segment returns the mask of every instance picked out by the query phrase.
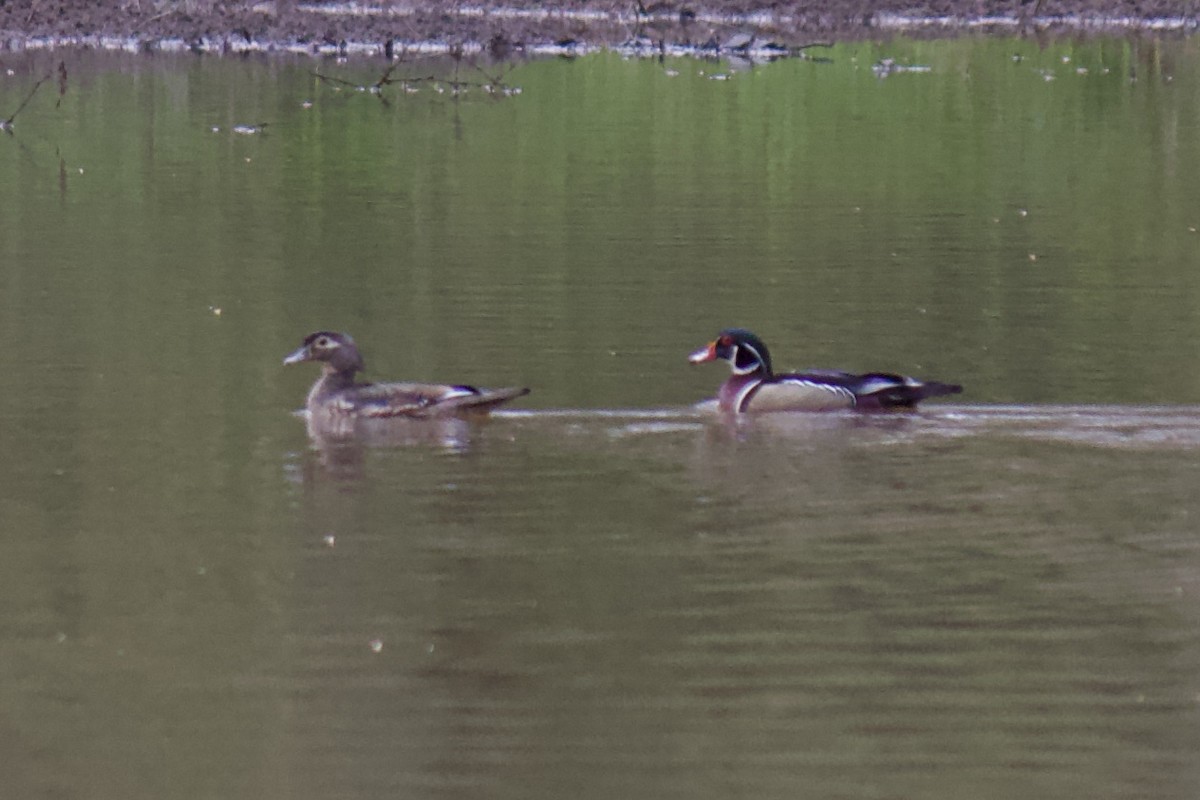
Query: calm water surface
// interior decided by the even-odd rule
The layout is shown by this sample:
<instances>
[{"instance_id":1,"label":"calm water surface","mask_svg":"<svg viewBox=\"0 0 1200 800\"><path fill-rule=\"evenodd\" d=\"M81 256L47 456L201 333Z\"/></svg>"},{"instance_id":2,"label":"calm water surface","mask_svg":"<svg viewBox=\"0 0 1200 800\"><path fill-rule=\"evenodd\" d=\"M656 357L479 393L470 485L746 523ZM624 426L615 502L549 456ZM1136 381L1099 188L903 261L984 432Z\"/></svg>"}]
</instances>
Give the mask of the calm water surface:
<instances>
[{"instance_id":1,"label":"calm water surface","mask_svg":"<svg viewBox=\"0 0 1200 800\"><path fill-rule=\"evenodd\" d=\"M0 363L7 377L0 415L0 785L15 798L567 797L1192 798L1200 781L1200 460L1200 181L1200 55L1194 42L958 40L834 47L827 63L634 62L612 56L485 67L519 95L451 94L452 63L413 64L396 75L438 79L358 93L381 74L379 64L26 53L0 59L0 118L62 59L71 76L65 97L47 82L0 143ZM728 423L691 409L723 380L722 368L689 368L683 357L726 324L753 326L771 344L779 367L886 368L965 383L967 394L910 416L810 415ZM316 371L279 362L314 328L351 330L375 377L531 385L535 392L485 424L401 425L370 441L313 440L293 414ZM878 77L870 67L885 57L931 69Z\"/></svg>"}]
</instances>

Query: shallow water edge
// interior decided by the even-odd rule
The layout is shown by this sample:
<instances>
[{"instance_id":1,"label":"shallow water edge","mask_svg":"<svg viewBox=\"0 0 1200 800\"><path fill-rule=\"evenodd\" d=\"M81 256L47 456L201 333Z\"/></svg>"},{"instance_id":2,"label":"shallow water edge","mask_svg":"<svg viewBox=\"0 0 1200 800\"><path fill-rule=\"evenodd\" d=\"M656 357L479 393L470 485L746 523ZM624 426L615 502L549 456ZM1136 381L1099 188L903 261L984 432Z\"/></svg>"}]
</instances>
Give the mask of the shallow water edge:
<instances>
[{"instance_id":1,"label":"shallow water edge","mask_svg":"<svg viewBox=\"0 0 1200 800\"><path fill-rule=\"evenodd\" d=\"M1200 25L1198 17L1112 3L1103 4L1041 3L1014 13L1009 5L953 2L939 6L936 13L918 13L906 6L873 5L869 11L854 3L777 4L763 10L719 2L697 3L564 4L556 7L480 3L444 7L440 4L263 2L238 4L174 3L115 7L72 1L44 10L36 2L11 4L0 10L0 49L14 51L82 47L125 52L270 53L362 56L412 54L572 56L610 49L630 55L716 55L727 53L764 57L802 54L806 48L833 41L885 39L895 35L944 36L981 33L1036 35L1191 33Z\"/></svg>"}]
</instances>

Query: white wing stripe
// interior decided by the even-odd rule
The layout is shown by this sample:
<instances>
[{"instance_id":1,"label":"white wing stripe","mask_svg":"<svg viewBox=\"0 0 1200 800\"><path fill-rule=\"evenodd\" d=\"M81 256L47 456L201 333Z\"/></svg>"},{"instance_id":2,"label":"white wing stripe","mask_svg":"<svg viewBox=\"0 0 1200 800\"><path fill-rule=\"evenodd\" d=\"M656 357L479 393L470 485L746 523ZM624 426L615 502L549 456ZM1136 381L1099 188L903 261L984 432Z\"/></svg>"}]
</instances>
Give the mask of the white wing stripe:
<instances>
[{"instance_id":1,"label":"white wing stripe","mask_svg":"<svg viewBox=\"0 0 1200 800\"><path fill-rule=\"evenodd\" d=\"M806 388L824 391L838 396L847 398L853 401L855 398L855 393L844 387L832 384L824 383L797 378L786 378L779 381L781 383L795 384Z\"/></svg>"}]
</instances>

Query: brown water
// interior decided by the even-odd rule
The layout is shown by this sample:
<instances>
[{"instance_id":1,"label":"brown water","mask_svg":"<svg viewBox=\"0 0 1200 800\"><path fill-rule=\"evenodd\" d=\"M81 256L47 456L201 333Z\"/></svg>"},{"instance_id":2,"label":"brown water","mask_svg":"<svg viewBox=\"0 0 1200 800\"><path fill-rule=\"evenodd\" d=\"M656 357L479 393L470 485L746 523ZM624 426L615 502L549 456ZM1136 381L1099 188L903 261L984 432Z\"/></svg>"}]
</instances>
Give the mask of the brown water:
<instances>
[{"instance_id":1,"label":"brown water","mask_svg":"<svg viewBox=\"0 0 1200 800\"><path fill-rule=\"evenodd\" d=\"M354 81L378 77L375 64L69 56L72 84L59 109L48 85L0 142L0 358L7 385L0 409L0 783L12 797L164 798L593 797L1193 797L1200 782L1200 545L1200 427L1197 152L1199 64L1193 43L1100 42L1046 47L995 39L835 49L831 65L790 61L730 74L728 64L591 59L523 64L505 76L522 93L504 98L392 89L387 101L314 79L313 68ZM683 357L727 323L755 327L783 366L886 368L965 383L967 394L914 415L778 417L730 425L690 409L724 378L722 368L689 368ZM322 326L354 332L374 377L531 384L535 393L484 425L398 426L384 442L313 442L293 414L316 371L279 365L306 332ZM0 116L61 56L1 63ZM869 67L886 56L932 69L879 79ZM264 122L266 133L235 134L230 126Z\"/></svg>"}]
</instances>

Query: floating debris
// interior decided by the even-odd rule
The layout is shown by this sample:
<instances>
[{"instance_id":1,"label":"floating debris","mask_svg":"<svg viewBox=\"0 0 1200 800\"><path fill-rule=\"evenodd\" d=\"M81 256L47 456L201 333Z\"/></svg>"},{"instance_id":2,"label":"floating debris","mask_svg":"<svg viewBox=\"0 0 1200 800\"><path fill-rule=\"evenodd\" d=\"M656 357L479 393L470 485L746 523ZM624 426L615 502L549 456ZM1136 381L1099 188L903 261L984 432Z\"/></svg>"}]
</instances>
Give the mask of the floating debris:
<instances>
[{"instance_id":1,"label":"floating debris","mask_svg":"<svg viewBox=\"0 0 1200 800\"><path fill-rule=\"evenodd\" d=\"M728 51L748 51L757 37L752 33L744 32L737 32L720 44L720 49Z\"/></svg>"},{"instance_id":2,"label":"floating debris","mask_svg":"<svg viewBox=\"0 0 1200 800\"><path fill-rule=\"evenodd\" d=\"M374 639L369 642L370 649L375 653L380 653L383 648L383 641L380 639Z\"/></svg>"},{"instance_id":3,"label":"floating debris","mask_svg":"<svg viewBox=\"0 0 1200 800\"><path fill-rule=\"evenodd\" d=\"M885 58L872 65L872 72L879 78L885 78L895 74L908 72L915 73L927 73L932 71L932 67L928 65L910 65L900 64L891 58Z\"/></svg>"},{"instance_id":4,"label":"floating debris","mask_svg":"<svg viewBox=\"0 0 1200 800\"><path fill-rule=\"evenodd\" d=\"M231 130L235 133L242 135L255 135L264 133L267 123L261 123L263 124L251 125L234 125Z\"/></svg>"}]
</instances>

